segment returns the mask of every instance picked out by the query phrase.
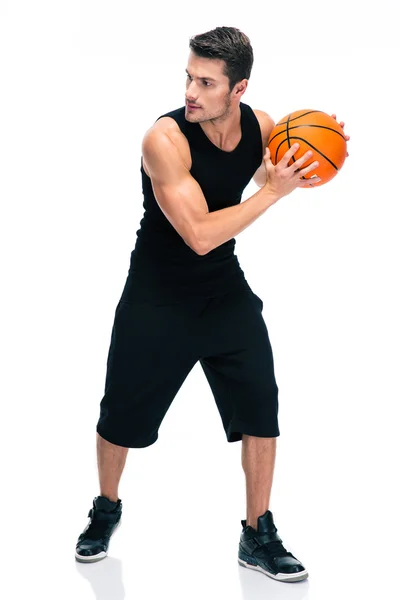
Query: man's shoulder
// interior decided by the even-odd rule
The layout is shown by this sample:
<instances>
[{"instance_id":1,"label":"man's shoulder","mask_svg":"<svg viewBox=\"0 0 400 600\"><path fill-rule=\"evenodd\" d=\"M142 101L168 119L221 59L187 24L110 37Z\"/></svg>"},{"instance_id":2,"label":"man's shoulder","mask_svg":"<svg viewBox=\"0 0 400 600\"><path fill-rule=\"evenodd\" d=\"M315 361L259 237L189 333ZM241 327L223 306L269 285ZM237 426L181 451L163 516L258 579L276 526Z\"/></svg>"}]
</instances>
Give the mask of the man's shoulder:
<instances>
[{"instance_id":1,"label":"man's shoulder","mask_svg":"<svg viewBox=\"0 0 400 600\"><path fill-rule=\"evenodd\" d=\"M147 145L150 144L149 148L158 147L168 147L167 138L185 153L188 143L183 128L180 123L180 119L174 119L175 113L180 113L183 109L183 117L184 119L185 108L181 109L177 109L159 117L145 133L143 140L143 144Z\"/></svg>"},{"instance_id":2,"label":"man's shoulder","mask_svg":"<svg viewBox=\"0 0 400 600\"><path fill-rule=\"evenodd\" d=\"M167 133L182 132L182 126L185 120L185 107L181 107L160 115L150 129L153 130Z\"/></svg>"}]
</instances>

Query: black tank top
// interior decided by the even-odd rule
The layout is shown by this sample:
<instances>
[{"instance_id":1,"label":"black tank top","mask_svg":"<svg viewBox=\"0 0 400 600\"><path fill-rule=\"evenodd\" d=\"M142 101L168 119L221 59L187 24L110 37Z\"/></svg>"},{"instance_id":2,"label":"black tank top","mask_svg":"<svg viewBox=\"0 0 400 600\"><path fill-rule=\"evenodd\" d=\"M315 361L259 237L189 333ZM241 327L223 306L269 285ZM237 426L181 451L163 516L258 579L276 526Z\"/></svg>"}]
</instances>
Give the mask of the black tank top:
<instances>
[{"instance_id":1,"label":"black tank top","mask_svg":"<svg viewBox=\"0 0 400 600\"><path fill-rule=\"evenodd\" d=\"M144 216L140 222L135 247L131 254L129 272L121 299L133 302L151 301L155 303L182 302L187 299L212 297L249 287L234 251L236 240L231 239L204 255L199 255L189 247L161 211L153 192L150 179L141 165ZM263 157L262 136L258 121L252 109L246 104L240 102L242 138L236 148L230 152L223 151L210 141L198 123L191 123L185 119L185 107L168 112L157 119L167 116L175 120L188 141L192 160L191 174L199 184L203 192L210 212L241 203L243 191L262 162Z\"/></svg>"}]
</instances>

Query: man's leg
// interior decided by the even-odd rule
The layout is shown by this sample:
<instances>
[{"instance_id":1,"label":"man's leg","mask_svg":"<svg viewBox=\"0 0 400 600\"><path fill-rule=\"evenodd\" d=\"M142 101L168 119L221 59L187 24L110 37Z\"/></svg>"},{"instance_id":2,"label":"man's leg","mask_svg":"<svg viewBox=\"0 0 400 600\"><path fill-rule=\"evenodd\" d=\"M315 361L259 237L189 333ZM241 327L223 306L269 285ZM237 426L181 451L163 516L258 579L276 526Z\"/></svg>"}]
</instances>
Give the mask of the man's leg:
<instances>
[{"instance_id":1,"label":"man's leg","mask_svg":"<svg viewBox=\"0 0 400 600\"><path fill-rule=\"evenodd\" d=\"M107 555L111 536L120 524L122 509L122 503L118 496L118 488L129 448L115 445L107 441L96 432L97 459L100 489L100 495L93 500L93 507L88 514L90 521L79 537L76 545L75 558L80 562L93 562L104 559Z\"/></svg>"},{"instance_id":2,"label":"man's leg","mask_svg":"<svg viewBox=\"0 0 400 600\"><path fill-rule=\"evenodd\" d=\"M259 437L242 434L242 464L246 478L247 519L242 521L243 528L239 545L239 563L244 566L258 570L276 580L289 582L299 581L308 578L308 572L299 560L283 546L282 541L277 532L269 506L276 452L276 437ZM260 521L260 528L258 528L258 517L262 517ZM255 535L251 528L257 531Z\"/></svg>"},{"instance_id":3,"label":"man's leg","mask_svg":"<svg viewBox=\"0 0 400 600\"><path fill-rule=\"evenodd\" d=\"M257 518L262 515L269 509L269 505L275 461L276 451L276 437L272 438L260 437L243 434L242 439L242 466L245 473L246 485L246 495L247 511L246 524L257 530Z\"/></svg>"},{"instance_id":4,"label":"man's leg","mask_svg":"<svg viewBox=\"0 0 400 600\"><path fill-rule=\"evenodd\" d=\"M100 491L100 495L105 497L113 502L118 502L118 488L120 480L125 464L127 455L129 448L115 445L107 441L96 432L97 457Z\"/></svg>"}]
</instances>

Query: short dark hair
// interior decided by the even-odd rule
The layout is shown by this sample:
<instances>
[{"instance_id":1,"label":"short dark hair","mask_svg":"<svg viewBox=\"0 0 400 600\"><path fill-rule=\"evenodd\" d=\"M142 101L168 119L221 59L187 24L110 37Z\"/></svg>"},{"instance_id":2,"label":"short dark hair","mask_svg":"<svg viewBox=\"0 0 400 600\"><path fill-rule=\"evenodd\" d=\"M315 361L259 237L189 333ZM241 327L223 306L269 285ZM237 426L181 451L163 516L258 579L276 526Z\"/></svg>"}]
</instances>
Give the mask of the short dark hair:
<instances>
[{"instance_id":1,"label":"short dark hair","mask_svg":"<svg viewBox=\"0 0 400 600\"><path fill-rule=\"evenodd\" d=\"M225 61L223 74L229 78L230 92L236 84L243 79L249 79L251 72L254 59L252 46L248 37L238 29L233 27L217 27L217 28L190 38L189 47L197 56L215 59L221 59Z\"/></svg>"}]
</instances>

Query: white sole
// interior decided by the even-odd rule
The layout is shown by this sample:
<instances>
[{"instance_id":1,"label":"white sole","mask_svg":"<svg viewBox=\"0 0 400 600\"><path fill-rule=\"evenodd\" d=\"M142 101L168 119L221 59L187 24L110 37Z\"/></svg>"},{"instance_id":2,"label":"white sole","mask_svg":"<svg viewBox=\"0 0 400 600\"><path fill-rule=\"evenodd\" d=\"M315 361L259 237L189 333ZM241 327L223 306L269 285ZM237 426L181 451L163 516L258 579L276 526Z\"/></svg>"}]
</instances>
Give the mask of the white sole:
<instances>
[{"instance_id":1,"label":"white sole","mask_svg":"<svg viewBox=\"0 0 400 600\"><path fill-rule=\"evenodd\" d=\"M108 550L105 552L103 551L93 556L87 556L79 555L76 551L75 553L75 557L78 562L86 563L90 563L99 561L105 558L108 554ZM110 542L112 537L116 532L119 528L121 524L122 516L118 523L111 536L110 540Z\"/></svg>"},{"instance_id":2,"label":"white sole","mask_svg":"<svg viewBox=\"0 0 400 600\"><path fill-rule=\"evenodd\" d=\"M261 572L266 575L276 580L286 582L291 582L300 581L307 578L309 574L307 570L296 573L288 574L282 573L274 574L264 569L258 565L253 565L249 564L245 561L239 558L238 557L238 561L241 566Z\"/></svg>"}]
</instances>

